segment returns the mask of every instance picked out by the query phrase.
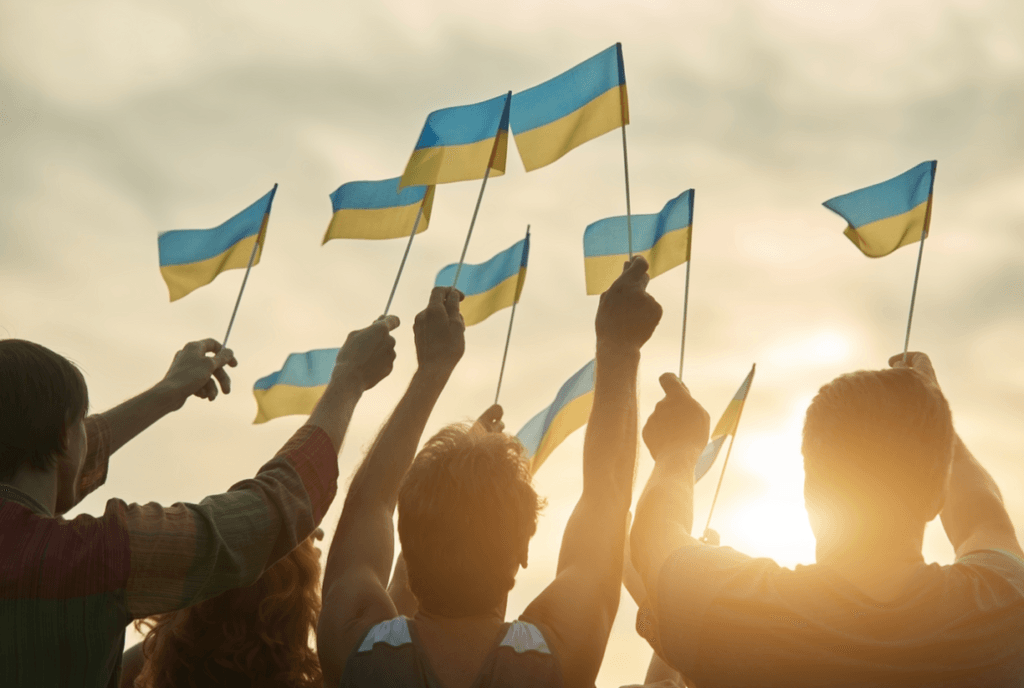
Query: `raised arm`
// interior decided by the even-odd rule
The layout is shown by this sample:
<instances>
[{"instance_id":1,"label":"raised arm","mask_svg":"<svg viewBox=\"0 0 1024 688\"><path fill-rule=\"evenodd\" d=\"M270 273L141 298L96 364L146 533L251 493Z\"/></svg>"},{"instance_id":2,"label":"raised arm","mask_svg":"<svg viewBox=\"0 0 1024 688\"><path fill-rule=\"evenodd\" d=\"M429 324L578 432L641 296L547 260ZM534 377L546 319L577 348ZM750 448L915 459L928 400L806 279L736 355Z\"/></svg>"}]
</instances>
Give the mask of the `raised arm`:
<instances>
[{"instance_id":1,"label":"raised arm","mask_svg":"<svg viewBox=\"0 0 1024 688\"><path fill-rule=\"evenodd\" d=\"M337 685L348 657L359 638L370 626L397 615L396 608L386 590L394 552L394 532L393 519L400 484L414 457L421 436L431 412L452 371L464 352L464 323L459 310L460 292L450 288L434 288L426 309L417 316L414 326L418 366L408 389L385 425L353 478L327 559L323 589L323 605L317 633L318 651L326 685Z\"/></svg>"},{"instance_id":2,"label":"raised arm","mask_svg":"<svg viewBox=\"0 0 1024 688\"><path fill-rule=\"evenodd\" d=\"M213 338L189 343L176 353L165 376L153 387L105 412L86 418L87 452L74 494L59 493L55 511L58 516L67 512L86 496L105 482L110 455L168 413L180 409L190 395L213 400L218 395L216 379L225 394L230 393L230 380L224 365L237 366L237 361L230 349L223 349Z\"/></svg>"},{"instance_id":3,"label":"raised arm","mask_svg":"<svg viewBox=\"0 0 1024 688\"><path fill-rule=\"evenodd\" d=\"M655 609L658 575L669 556L680 547L700 544L691 535L693 516L694 468L709 436L709 415L674 374L664 373L659 380L666 394L644 426L643 437L655 461L655 467L638 501L631 534L631 553L633 562L649 598L649 606Z\"/></svg>"},{"instance_id":4,"label":"raised arm","mask_svg":"<svg viewBox=\"0 0 1024 688\"><path fill-rule=\"evenodd\" d=\"M641 347L653 333L662 313L661 307L646 291L648 279L646 259L635 256L612 286L601 297L595 324L597 343L594 400L585 438L583 462L583 492L567 524L560 551L557 577L527 608L521 618L543 625L551 634L567 686L594 685L618 606L622 574L626 516L631 502L637 443L637 415L636 381Z\"/></svg>"},{"instance_id":5,"label":"raised arm","mask_svg":"<svg viewBox=\"0 0 1024 688\"><path fill-rule=\"evenodd\" d=\"M1020 556L1024 556L998 486L990 475L970 452L958 435L954 435L953 458L948 491L940 516L945 530L958 558L974 551L988 549L1002 549ZM938 382L928 355L918 352L910 352L904 365L902 354L891 357L890 364L894 367L908 367L920 373L938 389Z\"/></svg>"},{"instance_id":6,"label":"raised arm","mask_svg":"<svg viewBox=\"0 0 1024 688\"><path fill-rule=\"evenodd\" d=\"M84 526L103 527L103 536L94 539L102 547L109 537L116 536L118 547L127 536L131 556L127 562L112 561L108 573L125 576L125 606L130 617L137 618L187 607L224 591L254 582L269 565L289 552L314 531L335 496L338 476L337 455L354 406L363 393L392 371L395 341L388 332L398 319L381 321L351 334L340 351L329 384L308 423L301 427L283 448L250 479L241 481L226 492L205 498L198 504L176 504L167 508L155 504L127 505L115 499L108 502L105 521L82 517Z\"/></svg>"}]
</instances>

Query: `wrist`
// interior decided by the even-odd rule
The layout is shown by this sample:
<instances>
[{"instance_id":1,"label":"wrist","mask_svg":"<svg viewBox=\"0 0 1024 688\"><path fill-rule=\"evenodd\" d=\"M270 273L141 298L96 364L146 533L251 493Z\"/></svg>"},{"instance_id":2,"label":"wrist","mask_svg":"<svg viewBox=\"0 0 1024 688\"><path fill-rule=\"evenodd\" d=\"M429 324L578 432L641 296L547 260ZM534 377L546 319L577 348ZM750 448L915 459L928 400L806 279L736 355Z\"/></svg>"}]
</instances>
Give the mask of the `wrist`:
<instances>
[{"instance_id":1,"label":"wrist","mask_svg":"<svg viewBox=\"0 0 1024 688\"><path fill-rule=\"evenodd\" d=\"M703 446L700 447L676 445L660 449L657 451L652 451L652 457L658 466L665 466L665 470L677 469L681 471L687 467L692 471L695 467L703 450Z\"/></svg>"},{"instance_id":2,"label":"wrist","mask_svg":"<svg viewBox=\"0 0 1024 688\"><path fill-rule=\"evenodd\" d=\"M361 395L366 389L366 384L359 372L357 367L349 365L345 363L338 363L333 369L327 391L344 391L352 394Z\"/></svg>"},{"instance_id":3,"label":"wrist","mask_svg":"<svg viewBox=\"0 0 1024 688\"><path fill-rule=\"evenodd\" d=\"M447 382L455 368L457 362L426 361L428 362L420 362L414 375L424 381L438 382L442 384Z\"/></svg>"},{"instance_id":4,"label":"wrist","mask_svg":"<svg viewBox=\"0 0 1024 688\"><path fill-rule=\"evenodd\" d=\"M606 338L598 337L596 347L597 356L604 358L613 358L625 361L631 361L635 360L638 365L640 357L640 346L612 338Z\"/></svg>"},{"instance_id":5,"label":"wrist","mask_svg":"<svg viewBox=\"0 0 1024 688\"><path fill-rule=\"evenodd\" d=\"M190 393L164 379L159 382L144 393L148 400L158 412L161 416L180 409L184 404Z\"/></svg>"}]
</instances>

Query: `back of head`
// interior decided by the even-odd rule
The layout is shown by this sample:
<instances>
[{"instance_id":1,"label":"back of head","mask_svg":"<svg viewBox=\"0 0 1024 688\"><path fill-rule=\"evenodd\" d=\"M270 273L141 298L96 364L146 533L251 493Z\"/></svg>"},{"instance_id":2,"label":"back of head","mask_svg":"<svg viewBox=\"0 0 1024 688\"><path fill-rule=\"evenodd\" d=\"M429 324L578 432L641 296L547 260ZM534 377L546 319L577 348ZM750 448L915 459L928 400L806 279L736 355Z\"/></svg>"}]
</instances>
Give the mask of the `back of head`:
<instances>
[{"instance_id":1,"label":"back of head","mask_svg":"<svg viewBox=\"0 0 1024 688\"><path fill-rule=\"evenodd\" d=\"M484 614L503 602L513 586L515 573L535 532L538 513L544 504L532 487L528 464L522 457L522 445L513 437L500 433L476 433L461 425L449 425L428 441L414 461L400 488L398 507L398 531L408 571L410 587L424 611L451 618Z\"/></svg>"},{"instance_id":2,"label":"back of head","mask_svg":"<svg viewBox=\"0 0 1024 688\"><path fill-rule=\"evenodd\" d=\"M249 586L228 591L188 608L136 622L136 629L148 624L150 630L143 642L144 666L135 684L141 688L182 688L199 685L242 686L264 685L287 686L291 688L319 688L323 681L319 662L308 642L317 625L321 608L320 585L320 552L310 537L289 554L269 567L257 581Z\"/></svg>"},{"instance_id":3,"label":"back of head","mask_svg":"<svg viewBox=\"0 0 1024 688\"><path fill-rule=\"evenodd\" d=\"M912 369L901 368L875 371L860 371L841 376L821 388L808 409L804 426L802 447L805 471L805 495L810 510L824 511L838 517L870 518L878 513L884 519L897 512L927 521L934 517L944 490L952 458L953 425L948 403L938 388Z\"/></svg>"},{"instance_id":4,"label":"back of head","mask_svg":"<svg viewBox=\"0 0 1024 688\"><path fill-rule=\"evenodd\" d=\"M11 480L25 464L43 472L54 466L57 454L66 451L66 431L69 426L84 416L88 407L87 387L81 374L71 362L43 346L21 339L0 340L0 481Z\"/></svg>"}]
</instances>

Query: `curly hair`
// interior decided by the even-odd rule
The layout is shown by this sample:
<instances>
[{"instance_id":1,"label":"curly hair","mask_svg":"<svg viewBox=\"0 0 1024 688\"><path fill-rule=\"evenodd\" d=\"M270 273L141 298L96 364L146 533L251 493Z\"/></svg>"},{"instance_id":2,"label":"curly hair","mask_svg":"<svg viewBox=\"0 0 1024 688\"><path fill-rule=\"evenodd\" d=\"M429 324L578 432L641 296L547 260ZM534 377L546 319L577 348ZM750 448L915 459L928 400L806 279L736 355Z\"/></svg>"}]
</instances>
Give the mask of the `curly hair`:
<instances>
[{"instance_id":1,"label":"curly hair","mask_svg":"<svg viewBox=\"0 0 1024 688\"><path fill-rule=\"evenodd\" d=\"M948 403L938 388L911 369L889 369L845 374L822 387L808 408L804 427L802 449L806 477L805 491L823 498L825 503L854 505L858 503L888 510L899 503L924 514L942 489L952 461L953 424Z\"/></svg>"},{"instance_id":2,"label":"curly hair","mask_svg":"<svg viewBox=\"0 0 1024 688\"><path fill-rule=\"evenodd\" d=\"M257 581L249 586L228 591L189 608L136 621L135 626L141 633L143 625L150 627L142 646L145 664L134 685L138 688L177 688L207 686L287 686L291 688L321 688L323 681L319 660L309 641L317 626L321 607L320 583L320 553L311 536L285 557L269 567Z\"/></svg>"},{"instance_id":3,"label":"curly hair","mask_svg":"<svg viewBox=\"0 0 1024 688\"><path fill-rule=\"evenodd\" d=\"M407 566L410 588L423 609L453 619L481 613L497 605L514 585L514 572L537 526L538 514L544 503L532 486L528 464L523 458L523 447L516 438L500 433L474 433L464 423L446 426L427 442L409 469L400 488L398 502L398 532Z\"/></svg>"}]
</instances>

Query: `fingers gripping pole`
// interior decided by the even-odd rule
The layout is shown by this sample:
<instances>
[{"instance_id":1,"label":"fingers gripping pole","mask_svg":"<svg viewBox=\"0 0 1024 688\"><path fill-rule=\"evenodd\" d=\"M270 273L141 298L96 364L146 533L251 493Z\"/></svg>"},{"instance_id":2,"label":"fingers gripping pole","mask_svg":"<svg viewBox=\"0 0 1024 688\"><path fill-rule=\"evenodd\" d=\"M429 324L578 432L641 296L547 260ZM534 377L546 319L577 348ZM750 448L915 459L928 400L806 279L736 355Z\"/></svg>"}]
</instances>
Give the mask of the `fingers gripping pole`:
<instances>
[{"instance_id":1,"label":"fingers gripping pole","mask_svg":"<svg viewBox=\"0 0 1024 688\"><path fill-rule=\"evenodd\" d=\"M422 216L423 208L423 203L421 202L415 221L400 264L395 280L384 311L384 316L388 315L394 297L414 238L417 232L419 223Z\"/></svg>"}]
</instances>

